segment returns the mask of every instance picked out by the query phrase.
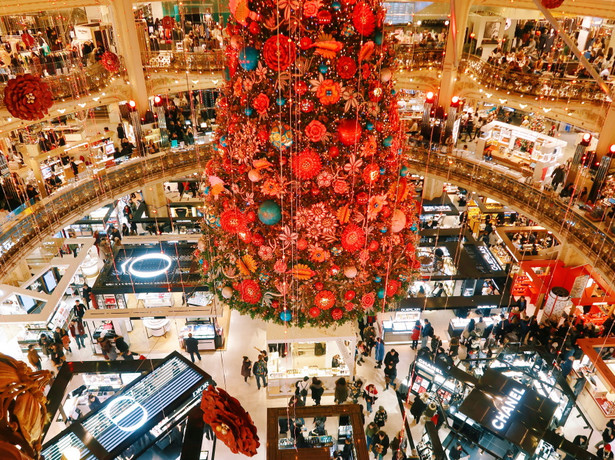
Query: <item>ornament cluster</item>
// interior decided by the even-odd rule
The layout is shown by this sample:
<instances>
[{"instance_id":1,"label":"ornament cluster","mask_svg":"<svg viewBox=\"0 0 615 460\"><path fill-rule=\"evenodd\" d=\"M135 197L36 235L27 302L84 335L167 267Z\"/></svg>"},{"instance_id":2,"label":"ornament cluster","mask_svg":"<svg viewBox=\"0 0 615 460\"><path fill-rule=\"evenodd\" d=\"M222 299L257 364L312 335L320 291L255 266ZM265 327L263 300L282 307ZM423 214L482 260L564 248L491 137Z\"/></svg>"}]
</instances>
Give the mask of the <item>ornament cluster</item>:
<instances>
[{"instance_id":1,"label":"ornament cluster","mask_svg":"<svg viewBox=\"0 0 615 460\"><path fill-rule=\"evenodd\" d=\"M30 74L23 74L9 80L4 90L4 102L10 114L15 117L25 120L35 120L43 118L48 112L53 103L52 93L48 85L39 76Z\"/></svg>"},{"instance_id":2,"label":"ornament cluster","mask_svg":"<svg viewBox=\"0 0 615 460\"><path fill-rule=\"evenodd\" d=\"M214 145L215 157L207 164L203 179L206 183L204 234L196 254L207 283L230 307L268 320L318 326L354 320L367 313L394 307L418 268L414 247L417 237L417 205L401 152L404 142L393 78L394 51L385 43L383 29L385 12L378 2L311 0L306 1L236 0L229 5L234 18L228 25L227 81L218 100L218 129Z\"/></svg>"}]
</instances>

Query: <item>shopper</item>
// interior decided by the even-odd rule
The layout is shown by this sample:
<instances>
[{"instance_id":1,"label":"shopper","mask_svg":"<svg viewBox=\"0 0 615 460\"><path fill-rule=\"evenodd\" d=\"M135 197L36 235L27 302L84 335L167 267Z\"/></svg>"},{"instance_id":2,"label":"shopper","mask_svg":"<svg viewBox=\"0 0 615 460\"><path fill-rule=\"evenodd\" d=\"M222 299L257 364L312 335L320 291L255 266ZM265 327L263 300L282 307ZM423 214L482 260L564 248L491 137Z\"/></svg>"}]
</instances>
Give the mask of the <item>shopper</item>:
<instances>
[{"instance_id":1,"label":"shopper","mask_svg":"<svg viewBox=\"0 0 615 460\"><path fill-rule=\"evenodd\" d=\"M416 350L418 345L418 342L420 338L421 334L421 325L420 320L417 320L413 329L411 333L411 342L412 340L411 348L412 350Z\"/></svg>"},{"instance_id":2,"label":"shopper","mask_svg":"<svg viewBox=\"0 0 615 460\"><path fill-rule=\"evenodd\" d=\"M384 431L380 430L374 437L372 441L372 451L375 455L376 459L381 460L383 459L387 452L390 444L388 435Z\"/></svg>"},{"instance_id":3,"label":"shopper","mask_svg":"<svg viewBox=\"0 0 615 460\"><path fill-rule=\"evenodd\" d=\"M396 367L399 362L399 356L398 352L394 349L391 349L386 355L384 359L384 363L385 365L392 364L396 369Z\"/></svg>"},{"instance_id":4,"label":"shopper","mask_svg":"<svg viewBox=\"0 0 615 460\"><path fill-rule=\"evenodd\" d=\"M45 356L49 357L51 353L51 348L53 344L53 342L46 333L41 333L39 338L38 343L41 348L42 351Z\"/></svg>"},{"instance_id":5,"label":"shopper","mask_svg":"<svg viewBox=\"0 0 615 460\"><path fill-rule=\"evenodd\" d=\"M309 388L311 392L311 396L316 406L320 405L322 396L324 393L324 388L321 381L317 377L313 377L312 382Z\"/></svg>"},{"instance_id":6,"label":"shopper","mask_svg":"<svg viewBox=\"0 0 615 460\"><path fill-rule=\"evenodd\" d=\"M368 384L365 388L363 392L363 396L366 406L367 412L371 414L373 405L378 398L377 396L378 392L376 388L373 384Z\"/></svg>"},{"instance_id":7,"label":"shopper","mask_svg":"<svg viewBox=\"0 0 615 460\"><path fill-rule=\"evenodd\" d=\"M376 333L375 329L372 325L368 325L364 330L364 339L365 347L364 356L371 356L371 351L375 344L376 337Z\"/></svg>"},{"instance_id":8,"label":"shopper","mask_svg":"<svg viewBox=\"0 0 615 460\"><path fill-rule=\"evenodd\" d=\"M70 345L70 338L67 331L64 328L56 327L54 334L54 342L64 347L65 350L72 352Z\"/></svg>"},{"instance_id":9,"label":"shopper","mask_svg":"<svg viewBox=\"0 0 615 460\"><path fill-rule=\"evenodd\" d=\"M388 390L389 386L392 386L395 391L398 385L394 382L397 376L397 370L393 363L387 363L385 369L384 368L385 384L385 390Z\"/></svg>"},{"instance_id":10,"label":"shopper","mask_svg":"<svg viewBox=\"0 0 615 460\"><path fill-rule=\"evenodd\" d=\"M252 363L248 356L243 356L243 359L240 373L244 378L244 382L248 383L248 379L250 378L251 374Z\"/></svg>"},{"instance_id":11,"label":"shopper","mask_svg":"<svg viewBox=\"0 0 615 460\"><path fill-rule=\"evenodd\" d=\"M78 300L80 299L75 299L75 304L73 308L73 312L74 316L78 319L79 322L82 322L84 316L87 309L85 305Z\"/></svg>"},{"instance_id":12,"label":"shopper","mask_svg":"<svg viewBox=\"0 0 615 460\"><path fill-rule=\"evenodd\" d=\"M34 344L30 344L28 347L28 351L27 356L28 360L33 367L37 370L42 370L42 362L40 357L36 349Z\"/></svg>"},{"instance_id":13,"label":"shopper","mask_svg":"<svg viewBox=\"0 0 615 460\"><path fill-rule=\"evenodd\" d=\"M97 341L101 349L103 355L106 360L115 360L117 356L115 350L111 341L108 337L99 336Z\"/></svg>"},{"instance_id":14,"label":"shopper","mask_svg":"<svg viewBox=\"0 0 615 460\"><path fill-rule=\"evenodd\" d=\"M63 352L63 345L55 343L51 346L50 357L53 363L58 371L61 367L65 360L65 356Z\"/></svg>"},{"instance_id":15,"label":"shopper","mask_svg":"<svg viewBox=\"0 0 615 460\"><path fill-rule=\"evenodd\" d=\"M452 460L458 460L464 458L469 458L470 455L464 450L462 444L458 442L457 442L455 446L449 451L449 458Z\"/></svg>"},{"instance_id":16,"label":"shopper","mask_svg":"<svg viewBox=\"0 0 615 460\"><path fill-rule=\"evenodd\" d=\"M608 445L615 440L615 431L612 426L614 426L611 424L607 424L605 428L602 433L602 440L598 442L595 446L597 448L601 446L602 445Z\"/></svg>"},{"instance_id":17,"label":"shopper","mask_svg":"<svg viewBox=\"0 0 615 460\"><path fill-rule=\"evenodd\" d=\"M375 413L374 418L374 422L381 428L385 426L388 416L387 412L383 406L379 406L379 410Z\"/></svg>"},{"instance_id":18,"label":"shopper","mask_svg":"<svg viewBox=\"0 0 615 460\"><path fill-rule=\"evenodd\" d=\"M406 439L404 435L404 430L400 430L396 435L390 444L390 448L392 452L392 459L399 460L398 451L403 452L406 447Z\"/></svg>"},{"instance_id":19,"label":"shopper","mask_svg":"<svg viewBox=\"0 0 615 460\"><path fill-rule=\"evenodd\" d=\"M126 342L124 338L121 336L117 336L114 341L115 345L116 348L119 353L124 359L131 354L129 350L129 346Z\"/></svg>"},{"instance_id":20,"label":"shopper","mask_svg":"<svg viewBox=\"0 0 615 460\"><path fill-rule=\"evenodd\" d=\"M606 445L598 449L596 454L599 459L610 460L614 459L614 457L611 446L610 444L606 444Z\"/></svg>"},{"instance_id":21,"label":"shopper","mask_svg":"<svg viewBox=\"0 0 615 460\"><path fill-rule=\"evenodd\" d=\"M366 441L368 451L370 450L370 446L372 445L374 437L375 437L379 430L379 428L373 421L369 423L365 429Z\"/></svg>"},{"instance_id":22,"label":"shopper","mask_svg":"<svg viewBox=\"0 0 615 460\"><path fill-rule=\"evenodd\" d=\"M71 335L75 340L77 344L78 349L85 348L85 331L83 323L77 319L75 317L71 322L69 326L69 330Z\"/></svg>"},{"instance_id":23,"label":"shopper","mask_svg":"<svg viewBox=\"0 0 615 460\"><path fill-rule=\"evenodd\" d=\"M309 377L305 375L303 378L295 383L295 395L300 399L302 403L301 405L304 406L306 405L306 400L308 392L308 385Z\"/></svg>"},{"instance_id":24,"label":"shopper","mask_svg":"<svg viewBox=\"0 0 615 460\"><path fill-rule=\"evenodd\" d=\"M381 338L377 336L376 340L375 349L375 358L376 364L375 368L381 368L382 366L384 355L385 349L384 344Z\"/></svg>"},{"instance_id":25,"label":"shopper","mask_svg":"<svg viewBox=\"0 0 615 460\"><path fill-rule=\"evenodd\" d=\"M91 412L94 412L102 405L98 397L92 394L88 395L88 400L87 405Z\"/></svg>"},{"instance_id":26,"label":"shopper","mask_svg":"<svg viewBox=\"0 0 615 460\"><path fill-rule=\"evenodd\" d=\"M358 379L355 380L353 376L353 380L349 385L349 396L353 403L353 404L357 404L360 397L362 397L363 389L363 384L362 380Z\"/></svg>"},{"instance_id":27,"label":"shopper","mask_svg":"<svg viewBox=\"0 0 615 460\"><path fill-rule=\"evenodd\" d=\"M253 366L253 373L256 379L258 391L261 389L261 382L263 387L267 387L268 383L267 380L267 376L268 372L267 365L262 354L259 354L258 359Z\"/></svg>"},{"instance_id":28,"label":"shopper","mask_svg":"<svg viewBox=\"0 0 615 460\"><path fill-rule=\"evenodd\" d=\"M356 346L355 353L357 360L357 365L361 366L363 362L364 364L364 357L366 354L366 349L365 345L363 341L359 340Z\"/></svg>"},{"instance_id":29,"label":"shopper","mask_svg":"<svg viewBox=\"0 0 615 460\"><path fill-rule=\"evenodd\" d=\"M194 356L195 354L200 362L201 358L198 348L198 340L193 337L191 332L189 333L187 338L183 340L186 352L190 354L191 360L194 364L195 361Z\"/></svg>"},{"instance_id":30,"label":"shopper","mask_svg":"<svg viewBox=\"0 0 615 460\"><path fill-rule=\"evenodd\" d=\"M410 409L410 412L414 419L415 424L418 424L423 413L427 407L426 401L424 399L421 395L416 395L413 403Z\"/></svg>"},{"instance_id":31,"label":"shopper","mask_svg":"<svg viewBox=\"0 0 615 460\"><path fill-rule=\"evenodd\" d=\"M430 320L425 319L424 321L424 325L421 331L421 348L426 348L427 346L428 339L433 336L434 332L434 330L432 326L429 321Z\"/></svg>"},{"instance_id":32,"label":"shopper","mask_svg":"<svg viewBox=\"0 0 615 460\"><path fill-rule=\"evenodd\" d=\"M347 399L349 394L347 382L346 382L345 378L342 377L335 381L334 401L336 404L340 404L344 403Z\"/></svg>"}]
</instances>

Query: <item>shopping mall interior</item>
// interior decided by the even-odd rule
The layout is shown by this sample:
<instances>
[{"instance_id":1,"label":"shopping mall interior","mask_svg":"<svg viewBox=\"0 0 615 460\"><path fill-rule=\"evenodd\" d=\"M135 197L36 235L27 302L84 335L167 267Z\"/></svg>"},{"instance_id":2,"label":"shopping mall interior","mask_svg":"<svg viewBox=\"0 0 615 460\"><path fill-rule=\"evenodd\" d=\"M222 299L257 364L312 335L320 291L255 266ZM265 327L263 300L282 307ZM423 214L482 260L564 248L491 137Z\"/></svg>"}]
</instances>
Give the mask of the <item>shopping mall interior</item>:
<instances>
[{"instance_id":1,"label":"shopping mall interior","mask_svg":"<svg viewBox=\"0 0 615 460\"><path fill-rule=\"evenodd\" d=\"M447 0L425 1L327 0L138 1L126 0L0 1L0 311L1 375L0 458L22 460L212 460L245 455L260 459L504 459L527 460L614 459L615 444L615 202L615 0Z\"/></svg>"}]
</instances>

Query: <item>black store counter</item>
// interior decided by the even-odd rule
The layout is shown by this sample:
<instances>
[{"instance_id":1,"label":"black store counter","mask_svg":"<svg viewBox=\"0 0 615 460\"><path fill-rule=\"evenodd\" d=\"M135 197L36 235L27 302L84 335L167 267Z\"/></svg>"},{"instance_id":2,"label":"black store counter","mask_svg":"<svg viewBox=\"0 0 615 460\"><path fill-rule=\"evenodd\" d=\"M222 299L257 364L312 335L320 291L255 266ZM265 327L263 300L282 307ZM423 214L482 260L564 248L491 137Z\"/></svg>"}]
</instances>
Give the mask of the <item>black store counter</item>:
<instances>
[{"instance_id":1,"label":"black store counter","mask_svg":"<svg viewBox=\"0 0 615 460\"><path fill-rule=\"evenodd\" d=\"M178 353L173 351L166 359L155 362L143 360L121 362L114 370L114 362L65 363L58 376L60 388L52 387L50 394L50 401L60 401L67 384L67 377L80 371L94 373L98 365L107 366L100 373L123 373L127 366L133 366L132 373L140 375L85 415L76 419L65 430L43 444L42 454L46 460L66 460L65 449L79 450L77 458L91 460L134 459L150 451L155 459L162 452L173 452L169 458L180 458L184 460L212 459L213 449L202 452L202 436L186 439L185 434L191 432L189 425L190 420L197 420L202 390L212 383L210 376ZM182 454L182 447L189 443L192 447L186 455ZM53 415L58 409L56 402L56 408L49 411Z\"/></svg>"}]
</instances>

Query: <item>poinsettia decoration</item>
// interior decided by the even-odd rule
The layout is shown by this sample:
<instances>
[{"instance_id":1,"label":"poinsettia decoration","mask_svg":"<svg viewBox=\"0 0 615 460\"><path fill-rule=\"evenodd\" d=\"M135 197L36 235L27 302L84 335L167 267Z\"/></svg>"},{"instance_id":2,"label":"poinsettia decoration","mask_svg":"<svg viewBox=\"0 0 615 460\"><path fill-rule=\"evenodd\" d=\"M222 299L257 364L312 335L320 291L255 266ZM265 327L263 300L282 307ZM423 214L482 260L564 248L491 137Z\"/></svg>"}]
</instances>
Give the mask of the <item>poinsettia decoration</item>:
<instances>
[{"instance_id":1,"label":"poinsettia decoration","mask_svg":"<svg viewBox=\"0 0 615 460\"><path fill-rule=\"evenodd\" d=\"M250 416L241 405L237 399L231 396L224 390L213 385L209 385L202 393L201 408L203 412L203 419L213 430L217 438L229 447L233 453L241 453L247 456L255 456L260 443L256 428Z\"/></svg>"},{"instance_id":2,"label":"poinsettia decoration","mask_svg":"<svg viewBox=\"0 0 615 460\"><path fill-rule=\"evenodd\" d=\"M30 74L23 74L9 80L7 85L4 90L4 101L9 113L15 117L26 120L35 120L43 118L53 104L52 94L48 85L39 76Z\"/></svg>"},{"instance_id":3,"label":"poinsettia decoration","mask_svg":"<svg viewBox=\"0 0 615 460\"><path fill-rule=\"evenodd\" d=\"M327 326L357 319L365 314L392 308L403 297L418 267L414 249L417 238L417 205L400 148L405 144L394 87L394 53L384 38L383 24L385 15L382 5L375 1L308 0L301 2L261 0L235 0L229 5L234 18L227 27L228 80L217 102L219 128L214 142L215 156L205 167L204 234L197 253L207 285L226 303L242 312L268 320L297 325Z\"/></svg>"},{"instance_id":4,"label":"poinsettia decoration","mask_svg":"<svg viewBox=\"0 0 615 460\"><path fill-rule=\"evenodd\" d=\"M541 0L542 5L546 8L548 9L552 9L560 7L563 4L564 0Z\"/></svg>"},{"instance_id":5,"label":"poinsettia decoration","mask_svg":"<svg viewBox=\"0 0 615 460\"><path fill-rule=\"evenodd\" d=\"M116 54L109 51L105 51L101 57L101 63L106 70L112 73L118 72L120 68L120 59Z\"/></svg>"}]
</instances>

